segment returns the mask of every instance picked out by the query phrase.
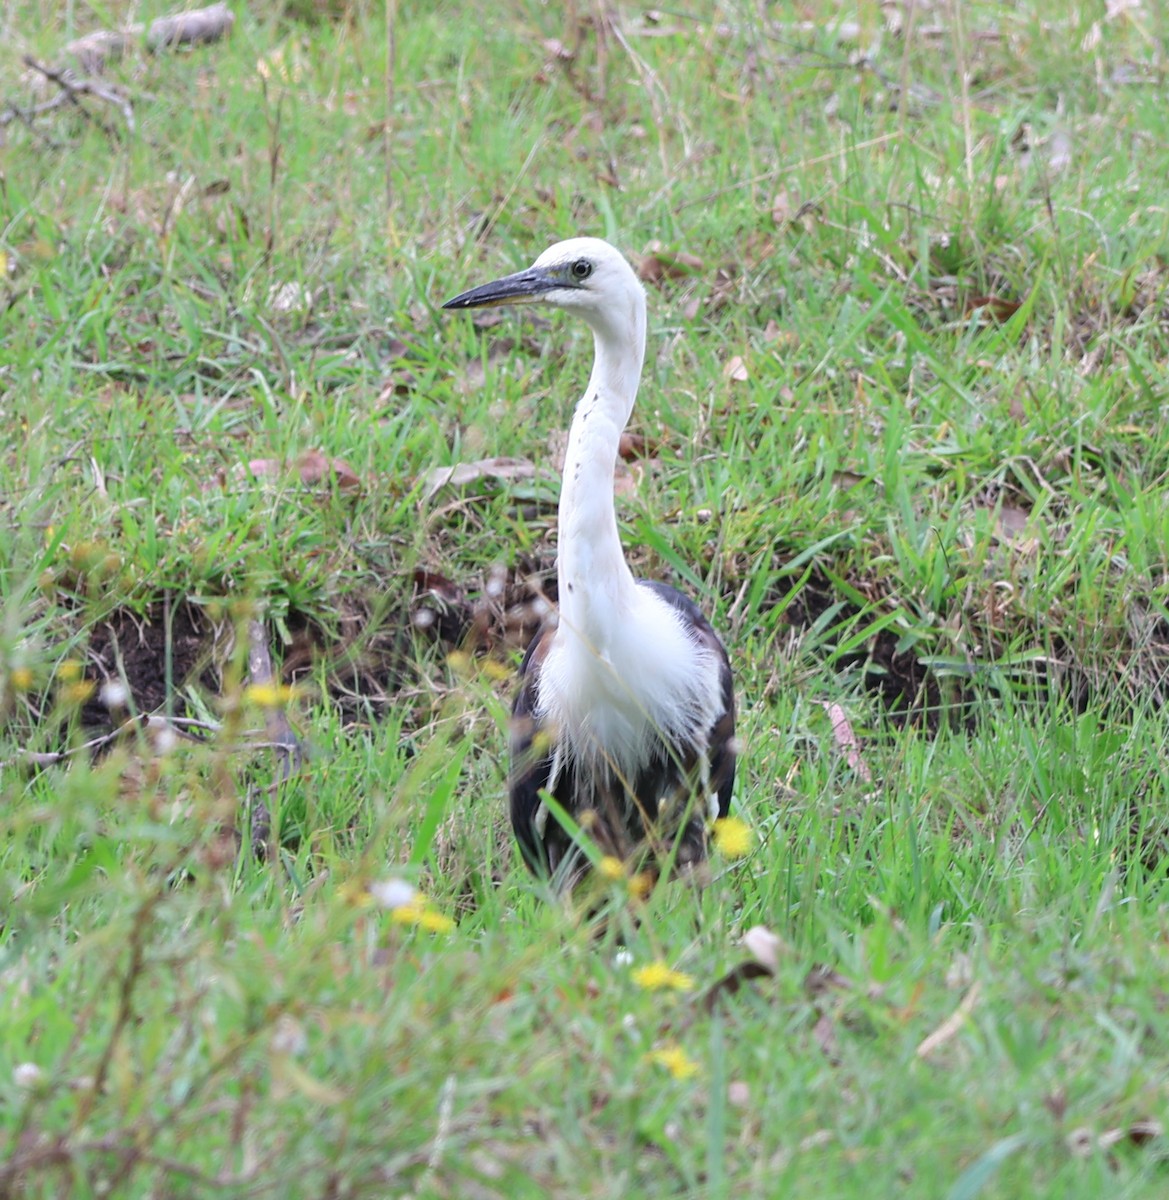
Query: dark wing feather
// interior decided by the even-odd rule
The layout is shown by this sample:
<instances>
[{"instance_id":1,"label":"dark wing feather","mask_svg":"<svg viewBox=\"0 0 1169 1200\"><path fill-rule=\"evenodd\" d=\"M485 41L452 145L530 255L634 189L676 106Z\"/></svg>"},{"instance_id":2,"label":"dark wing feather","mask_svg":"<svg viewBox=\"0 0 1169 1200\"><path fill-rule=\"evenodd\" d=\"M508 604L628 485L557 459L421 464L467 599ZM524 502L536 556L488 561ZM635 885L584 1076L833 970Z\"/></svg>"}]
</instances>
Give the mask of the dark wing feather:
<instances>
[{"instance_id":1,"label":"dark wing feather","mask_svg":"<svg viewBox=\"0 0 1169 1200\"><path fill-rule=\"evenodd\" d=\"M654 592L679 612L695 638L711 650L719 664L722 702L722 711L713 722L708 735L707 753L711 785L718 794L719 817L725 817L729 811L736 771L735 728L735 703L733 678L728 654L719 637L699 608L691 599L671 586L660 582L641 580L638 584Z\"/></svg>"}]
</instances>

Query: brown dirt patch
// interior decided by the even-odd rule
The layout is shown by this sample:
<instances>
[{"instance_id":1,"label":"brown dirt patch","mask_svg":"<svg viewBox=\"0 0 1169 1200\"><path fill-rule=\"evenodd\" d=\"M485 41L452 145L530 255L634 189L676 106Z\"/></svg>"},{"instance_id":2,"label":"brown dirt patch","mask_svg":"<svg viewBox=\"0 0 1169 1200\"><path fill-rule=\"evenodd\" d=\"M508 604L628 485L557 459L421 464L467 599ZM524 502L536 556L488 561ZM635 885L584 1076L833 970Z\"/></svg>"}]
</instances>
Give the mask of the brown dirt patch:
<instances>
[{"instance_id":1,"label":"brown dirt patch","mask_svg":"<svg viewBox=\"0 0 1169 1200\"><path fill-rule=\"evenodd\" d=\"M121 680L129 687L135 711L146 713L164 710L168 697L168 662L171 695L176 695L192 681L212 693L218 693L220 684L214 651L218 632L202 607L184 601L169 606L159 601L140 613L126 608L115 609L107 618L94 625L90 633L87 675L100 681ZM82 709L82 723L87 726L103 726L109 723L109 714L96 696Z\"/></svg>"}]
</instances>

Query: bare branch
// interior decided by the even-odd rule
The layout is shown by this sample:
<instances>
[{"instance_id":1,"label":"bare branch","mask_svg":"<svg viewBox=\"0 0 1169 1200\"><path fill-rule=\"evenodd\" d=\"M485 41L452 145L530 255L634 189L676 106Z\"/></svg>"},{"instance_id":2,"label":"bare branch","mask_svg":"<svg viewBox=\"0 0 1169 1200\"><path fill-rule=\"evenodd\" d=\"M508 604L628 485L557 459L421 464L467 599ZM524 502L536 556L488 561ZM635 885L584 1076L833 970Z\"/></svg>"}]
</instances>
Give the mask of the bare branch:
<instances>
[{"instance_id":1,"label":"bare branch","mask_svg":"<svg viewBox=\"0 0 1169 1200\"><path fill-rule=\"evenodd\" d=\"M121 111L127 127L132 132L135 128L134 115L128 99L116 89L94 80L81 77L69 68L58 69L49 67L26 55L23 60L27 66L62 89L61 103L70 102L88 119L93 121L107 133L112 135L113 130L90 112L80 101L80 97L89 95L115 106Z\"/></svg>"},{"instance_id":2,"label":"bare branch","mask_svg":"<svg viewBox=\"0 0 1169 1200\"><path fill-rule=\"evenodd\" d=\"M120 89L101 83L97 79L111 63L121 59L139 42L151 53L158 53L177 46L207 44L228 36L234 27L235 16L225 3L216 3L204 8L157 18L147 29L142 24L132 25L121 31L96 30L67 44L62 53L77 66L49 67L27 56L23 60L33 71L61 90L48 100L27 107L11 103L0 110L0 129L18 120L30 125L35 118L70 104L110 135L115 132L82 104L82 97L91 96L119 108L129 130L136 128L130 100Z\"/></svg>"},{"instance_id":3,"label":"bare branch","mask_svg":"<svg viewBox=\"0 0 1169 1200\"><path fill-rule=\"evenodd\" d=\"M277 786L285 782L304 760L303 747L295 735L284 711L276 706L266 711L266 721L268 736L277 753L278 771ZM266 629L262 620L254 619L249 622L248 632L249 640L248 665L250 683L254 685L272 684L274 676ZM257 856L266 853L271 816L262 800L255 799L252 815L252 849Z\"/></svg>"}]
</instances>

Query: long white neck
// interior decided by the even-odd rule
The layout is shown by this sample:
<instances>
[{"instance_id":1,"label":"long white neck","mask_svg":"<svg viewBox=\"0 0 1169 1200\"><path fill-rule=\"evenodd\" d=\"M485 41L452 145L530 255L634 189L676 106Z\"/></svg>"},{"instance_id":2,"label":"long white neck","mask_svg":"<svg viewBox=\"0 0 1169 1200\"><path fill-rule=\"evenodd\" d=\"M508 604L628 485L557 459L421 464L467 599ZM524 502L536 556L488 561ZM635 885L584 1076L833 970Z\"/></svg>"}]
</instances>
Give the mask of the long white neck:
<instances>
[{"instance_id":1,"label":"long white neck","mask_svg":"<svg viewBox=\"0 0 1169 1200\"><path fill-rule=\"evenodd\" d=\"M644 296L638 292L625 312L608 313L594 319L595 360L586 391L577 405L569 432L558 518L558 590L561 629L584 640L592 652L606 658L615 621L632 604L635 584L621 548L614 505L614 476L620 436L629 419L638 388L644 356L646 324Z\"/></svg>"}]
</instances>

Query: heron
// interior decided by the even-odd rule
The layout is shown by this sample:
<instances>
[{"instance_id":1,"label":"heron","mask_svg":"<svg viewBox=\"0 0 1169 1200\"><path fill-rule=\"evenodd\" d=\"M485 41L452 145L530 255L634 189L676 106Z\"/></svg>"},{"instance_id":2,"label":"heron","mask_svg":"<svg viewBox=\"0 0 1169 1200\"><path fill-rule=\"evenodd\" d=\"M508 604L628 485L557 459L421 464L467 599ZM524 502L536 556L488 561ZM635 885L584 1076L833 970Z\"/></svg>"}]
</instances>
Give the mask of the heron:
<instances>
[{"instance_id":1,"label":"heron","mask_svg":"<svg viewBox=\"0 0 1169 1200\"><path fill-rule=\"evenodd\" d=\"M634 577L623 551L615 512L614 479L620 437L631 416L643 368L647 321L646 293L626 258L604 240L582 236L553 244L526 269L462 293L442 305L447 310L538 303L576 314L590 326L594 337L593 368L570 424L558 510L557 612L533 639L522 661L510 728L509 817L523 858L532 871L562 889L572 889L586 874L590 863L571 827L583 830L598 851L632 869L669 867L694 875L706 858L708 824L729 812L736 770L734 688L728 652L697 604L669 584ZM549 809L550 796L571 821Z\"/></svg>"}]
</instances>

